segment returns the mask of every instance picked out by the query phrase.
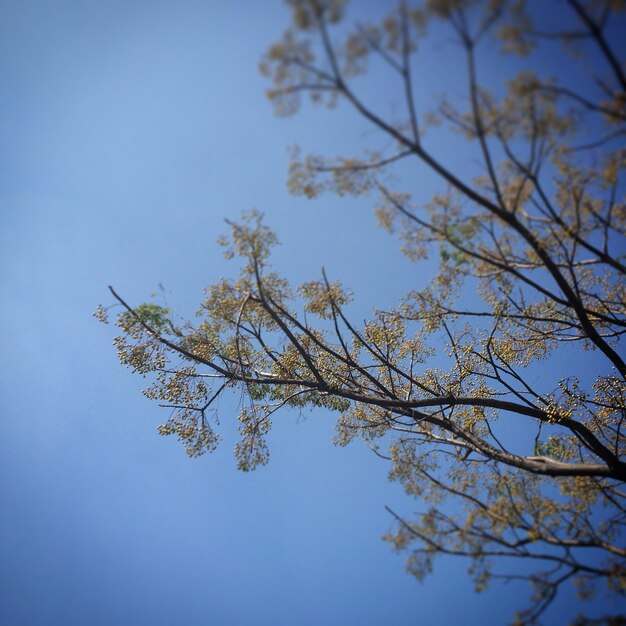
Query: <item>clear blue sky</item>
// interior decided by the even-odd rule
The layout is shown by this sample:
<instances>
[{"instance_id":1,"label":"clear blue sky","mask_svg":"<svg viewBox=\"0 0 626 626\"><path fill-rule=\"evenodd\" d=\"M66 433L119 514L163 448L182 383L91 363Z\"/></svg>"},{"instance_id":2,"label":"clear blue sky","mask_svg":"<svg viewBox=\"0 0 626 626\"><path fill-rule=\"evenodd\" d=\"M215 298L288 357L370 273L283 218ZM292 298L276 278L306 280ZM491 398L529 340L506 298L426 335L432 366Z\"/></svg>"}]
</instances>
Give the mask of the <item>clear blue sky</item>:
<instances>
[{"instance_id":1,"label":"clear blue sky","mask_svg":"<svg viewBox=\"0 0 626 626\"><path fill-rule=\"evenodd\" d=\"M190 461L176 442L157 436L155 427L167 416L139 393L145 382L117 364L111 330L90 317L97 304L112 302L105 286L112 284L133 303L144 301L160 282L166 286L168 303L185 316L193 312L205 286L235 271L225 263L214 240L224 231L223 219L255 206L264 212L284 242L274 260L295 281L318 276L322 265L353 288L363 306L389 306L421 270L401 260L395 241L377 229L368 202L325 197L315 202L289 197L285 185L289 146L298 143L311 150L350 154L351 142L369 141L348 112L309 112L288 121L274 118L256 67L261 54L286 26L290 15L280 0L244 1L1 0L0 5L0 282L3 371L0 381L0 622L12 626L230 626L495 624L504 623L526 588L495 586L489 594L475 595L462 562L441 561L434 575L421 585L403 571L403 559L378 538L392 526L384 504L409 512L420 507L386 479L387 466L358 442L344 450L331 446L333 416L320 412L303 416L282 413L271 437L271 464L249 475L237 472L232 455L234 406L221 405L224 441L217 453ZM554 624L577 611L565 593L550 612ZM360 1L360 11L371 12L385 3Z\"/></svg>"}]
</instances>

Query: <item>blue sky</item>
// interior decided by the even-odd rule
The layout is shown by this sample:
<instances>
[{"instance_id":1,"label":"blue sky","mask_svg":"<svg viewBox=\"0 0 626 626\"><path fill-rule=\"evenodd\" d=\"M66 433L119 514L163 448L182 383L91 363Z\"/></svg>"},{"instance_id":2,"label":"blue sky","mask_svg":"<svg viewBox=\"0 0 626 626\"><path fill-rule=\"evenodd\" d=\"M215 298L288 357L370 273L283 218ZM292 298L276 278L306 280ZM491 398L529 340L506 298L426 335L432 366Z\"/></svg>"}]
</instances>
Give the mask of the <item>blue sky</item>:
<instances>
[{"instance_id":1,"label":"blue sky","mask_svg":"<svg viewBox=\"0 0 626 626\"><path fill-rule=\"evenodd\" d=\"M0 622L17 626L148 625L338 625L503 623L526 589L512 586L475 596L462 562L442 561L431 578L421 585L403 571L403 559L379 539L393 524L383 505L409 512L420 507L387 480L385 464L358 442L343 450L332 446L333 416L320 412L300 416L283 412L271 436L271 463L250 475L237 472L231 451L236 400L220 405L224 442L216 453L191 462L177 443L157 436L156 427L166 417L139 393L145 382L120 366L111 345L113 332L90 317L98 303L110 304L109 283L133 303L144 301L161 282L169 305L185 316L191 314L201 299L201 288L236 271L225 262L215 241L225 230L224 220L256 206L283 240L274 263L296 281L318 276L321 265L356 291L358 307L390 306L411 282L426 281L427 272L402 260L395 241L377 228L367 200L323 198L315 202L289 196L285 184L290 147L296 143L317 152L348 153L371 138L347 110L310 112L289 120L274 118L257 65L261 54L288 24L288 10L279 0L216 2L26 0L0 3L0 82L3 92L0 121L0 315L4 366L0 384L2 402L0 431ZM557 622L574 611L565 593L550 612ZM357 7L369 15L383 5L362 0Z\"/></svg>"}]
</instances>

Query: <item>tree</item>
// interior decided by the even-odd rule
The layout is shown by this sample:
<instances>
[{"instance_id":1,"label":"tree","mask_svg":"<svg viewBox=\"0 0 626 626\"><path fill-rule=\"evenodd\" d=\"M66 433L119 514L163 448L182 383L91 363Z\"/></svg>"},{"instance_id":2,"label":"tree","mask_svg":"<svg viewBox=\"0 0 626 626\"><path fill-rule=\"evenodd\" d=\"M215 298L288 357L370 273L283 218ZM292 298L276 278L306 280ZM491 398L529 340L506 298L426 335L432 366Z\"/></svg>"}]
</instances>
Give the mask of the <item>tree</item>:
<instances>
[{"instance_id":1,"label":"tree","mask_svg":"<svg viewBox=\"0 0 626 626\"><path fill-rule=\"evenodd\" d=\"M430 509L412 520L391 512L398 524L388 540L408 553L407 568L420 579L430 572L437 555L466 556L479 591L494 577L529 580L534 590L532 605L517 615L520 622L535 623L563 583L572 579L586 598L603 582L615 595L626 592L626 550L622 546L626 521L625 400L626 365L618 347L626 328L624 274L626 76L611 39L623 22L624 2L613 0L567 0L559 3L559 28L542 24L542 4L508 0L428 0L416 8L402 2L378 25L344 26L344 0L287 0L293 11L293 25L263 58L260 70L274 83L269 95L280 115L294 114L307 93L314 103L348 105L378 131L377 140L384 147L360 157L331 159L295 153L288 181L293 192L313 198L324 192L376 195L379 224L400 237L404 254L416 262L439 257L439 273L427 288L412 291L393 309L375 312L365 325L354 324L349 315L350 292L325 276L293 289L268 263L277 238L256 212L247 213L222 242L227 256L241 259L239 277L209 287L196 324L176 320L167 309L149 303L133 308L111 288L122 309L116 321L123 334L116 339L120 360L142 374L153 373L156 381L145 393L172 411L160 434L178 436L190 457L215 449L219 439L211 419L211 404L230 387L243 388L249 401L239 416L241 437L234 454L245 472L269 461L266 436L274 413L281 408L323 407L338 413L337 441L341 446L359 436L391 463L391 476ZM447 26L465 55L466 99L441 98L429 112L413 67L428 32ZM386 120L352 86L366 76L369 62L397 77L404 117ZM480 162L477 172L452 170L429 139L446 124ZM442 181L441 193L427 201L391 173L400 164L435 173ZM514 70L503 85L488 75L489 87L478 80L478 60L499 44ZM554 79L532 70L545 47L562 56L563 73ZM100 307L97 315L106 322L107 310Z\"/></svg>"}]
</instances>

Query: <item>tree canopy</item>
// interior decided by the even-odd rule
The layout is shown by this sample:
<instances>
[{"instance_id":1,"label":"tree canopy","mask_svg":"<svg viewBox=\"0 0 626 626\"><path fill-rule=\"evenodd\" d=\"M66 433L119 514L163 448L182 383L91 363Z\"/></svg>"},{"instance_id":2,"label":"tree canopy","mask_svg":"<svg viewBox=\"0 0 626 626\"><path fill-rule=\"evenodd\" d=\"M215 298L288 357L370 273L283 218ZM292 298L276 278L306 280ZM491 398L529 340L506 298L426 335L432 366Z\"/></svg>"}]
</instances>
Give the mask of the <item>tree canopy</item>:
<instances>
[{"instance_id":1,"label":"tree canopy","mask_svg":"<svg viewBox=\"0 0 626 626\"><path fill-rule=\"evenodd\" d=\"M294 152L288 183L293 193L313 198L325 193L362 195L372 200L380 226L399 236L402 251L414 263L438 262L439 272L426 288L416 289L407 275L407 294L395 307L375 311L365 324L350 319L351 291L325 275L293 288L269 263L277 237L256 211L247 212L220 243L238 263L239 275L208 287L196 321L180 320L154 303L134 307L111 288L122 311L115 320L122 334L115 339L120 360L155 381L145 392L171 411L159 433L178 437L191 457L213 450L220 440L212 408L216 398L234 387L243 390L248 400L238 416L241 439L234 450L239 467L246 472L269 461L266 439L275 411L317 406L338 413L336 442L342 446L359 436L390 463L390 476L428 508L410 520L390 510L397 523L387 539L407 554L407 569L421 580L441 554L467 557L477 590L485 589L491 578L526 579L533 585L532 603L516 615L520 623L535 623L565 581L574 581L582 599L603 588L616 595L626 592L626 550L623 546L626 512L625 365L619 342L626 329L624 277L626 74L617 50L625 3L611 0L560 1L556 24L542 13L545 3L501 0L428 0L416 6L401 1L380 24L348 23L343 0L287 0L293 11L292 25L261 59L261 70L271 83L268 94L279 115L295 115L307 95L314 104L350 107L377 131L366 154L336 158ZM446 96L431 97L414 66L429 36L445 30L463 54L465 83ZM397 110L386 118L361 95L362 80L380 81L383 70L397 83ZM450 167L432 139L448 131L474 159L468 168ZM427 199L407 173L427 170L440 177L441 191ZM504 78L480 71L480 62L496 52L511 71ZM561 55L559 76L542 75L540 60L547 53ZM97 315L106 322L108 309L99 308Z\"/></svg>"}]
</instances>

